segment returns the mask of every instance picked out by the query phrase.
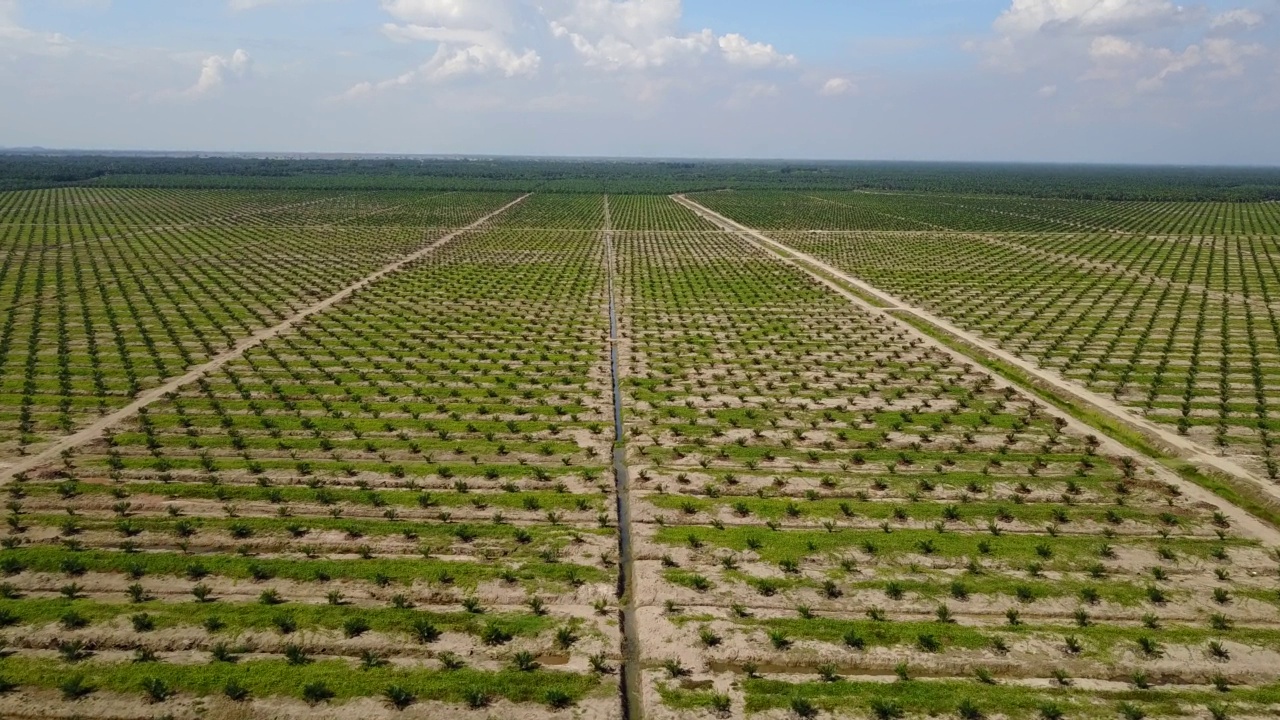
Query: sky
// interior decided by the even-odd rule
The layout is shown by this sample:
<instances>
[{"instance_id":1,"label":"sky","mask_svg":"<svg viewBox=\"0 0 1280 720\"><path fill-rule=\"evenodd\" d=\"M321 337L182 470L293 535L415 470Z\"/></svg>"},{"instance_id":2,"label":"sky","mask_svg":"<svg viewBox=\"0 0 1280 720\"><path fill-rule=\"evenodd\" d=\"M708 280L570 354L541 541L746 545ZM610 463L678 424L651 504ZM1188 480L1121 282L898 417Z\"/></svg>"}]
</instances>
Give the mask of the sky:
<instances>
[{"instance_id":1,"label":"sky","mask_svg":"<svg viewBox=\"0 0 1280 720\"><path fill-rule=\"evenodd\" d=\"M976 161L1280 165L1280 0L933 0L0 0L0 146L119 150Z\"/></svg>"}]
</instances>

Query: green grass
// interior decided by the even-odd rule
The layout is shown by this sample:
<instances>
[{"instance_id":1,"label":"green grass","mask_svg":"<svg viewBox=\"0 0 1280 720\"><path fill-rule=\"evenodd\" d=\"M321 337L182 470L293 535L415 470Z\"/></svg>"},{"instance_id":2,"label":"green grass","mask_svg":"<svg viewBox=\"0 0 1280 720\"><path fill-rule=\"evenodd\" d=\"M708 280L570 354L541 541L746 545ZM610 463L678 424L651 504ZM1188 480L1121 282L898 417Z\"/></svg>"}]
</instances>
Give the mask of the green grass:
<instances>
[{"instance_id":1,"label":"green grass","mask_svg":"<svg viewBox=\"0 0 1280 720\"><path fill-rule=\"evenodd\" d=\"M1012 577L995 572L984 574L964 577L959 581L969 594L977 596L1002 595L1014 597L1019 587L1030 589L1036 599L1075 596L1086 588L1096 590L1100 601L1133 608L1147 602L1146 585L1108 580L1095 581L1058 578L1051 580L1038 580ZM920 580L913 577L892 577L890 572L876 571L876 580L857 580L840 584L844 590L869 589L882 590L892 581L905 593L918 595L922 598L944 601L951 600L951 577L939 577L936 581ZM1169 591L1168 595L1173 598L1184 594L1177 591Z\"/></svg>"},{"instance_id":2,"label":"green grass","mask_svg":"<svg viewBox=\"0 0 1280 720\"><path fill-rule=\"evenodd\" d=\"M103 550L70 551L48 546L16 548L0 551L0 559L15 558L28 572L61 573L67 560L72 559L81 563L88 572L125 573L140 569L148 575L185 577L192 566L199 566L212 575L236 579L246 579L253 576L253 569L258 568L277 578L298 581L315 581L320 578L353 579L371 582L383 577L394 583L410 584L425 581L438 581L443 573L450 575L459 587L474 587L482 582L498 579L505 568L497 563L408 558L379 558L346 560L249 558L229 554L195 555L162 552L126 553ZM610 576L598 568L568 563L522 562L511 567L517 578L524 580L542 580L568 584L571 574L585 582L606 582Z\"/></svg>"},{"instance_id":3,"label":"green grass","mask_svg":"<svg viewBox=\"0 0 1280 720\"><path fill-rule=\"evenodd\" d=\"M739 503L745 505L751 516L769 519L783 519L791 505L800 512L799 518L822 518L845 519L844 505L850 509L855 517L878 520L890 519L895 508L903 508L913 520L934 522L942 519L945 505L955 505L961 516L953 527L965 530L968 523L982 521L980 528L1000 510L1008 511L1016 521L1041 526L1053 522L1053 511L1060 509L1066 512L1072 522L1083 521L1106 522L1106 511L1111 510L1125 520L1158 523L1158 513L1130 507L1052 503L1015 504L1011 502L978 502L930 501L929 496L921 496L921 502L863 502L852 499L827 499L809 500L787 497L763 499L752 496L722 496L716 499L670 495L648 497L648 502L661 509L683 511L686 502L702 513L731 509Z\"/></svg>"},{"instance_id":4,"label":"green grass","mask_svg":"<svg viewBox=\"0 0 1280 720\"><path fill-rule=\"evenodd\" d=\"M475 542L492 541L514 542L517 530L522 529L529 533L533 541L561 545L571 541L573 533L609 535L613 531L596 528L573 528L565 525L555 526L545 523L520 528L512 524L485 521L452 523L360 518L308 517L247 517L233 518L136 516L128 520L138 529L158 533L173 534L178 523L187 522L199 532L225 534L229 539L231 526L239 526L252 531L250 537L261 535L281 536L289 534L290 528L296 526L306 529L309 533L319 531L337 531L348 533L357 547L359 536L384 536L409 534L422 543L450 545L459 541L457 534L464 528L472 533ZM24 522L33 525L60 526L67 516L31 514L23 517ZM82 518L77 523L85 530L115 530L117 520ZM306 539L300 539L300 544L306 544Z\"/></svg>"},{"instance_id":5,"label":"green grass","mask_svg":"<svg viewBox=\"0 0 1280 720\"><path fill-rule=\"evenodd\" d=\"M370 630L387 633L410 634L416 621L427 620L443 631L477 634L490 622L515 636L535 636L560 623L552 617L531 614L445 613L408 609L288 603L273 605L217 602L213 601L176 604L153 601L141 603L102 603L89 600L39 599L0 600L0 610L9 611L22 625L39 626L57 622L67 611L73 611L94 624L145 612L154 618L156 628L200 626L209 618L220 619L229 633L247 630L269 630L276 627L275 620L283 615L292 618L300 630L316 629L341 630L346 619L359 617L369 622Z\"/></svg>"},{"instance_id":6,"label":"green grass","mask_svg":"<svg viewBox=\"0 0 1280 720\"><path fill-rule=\"evenodd\" d=\"M975 682L919 681L884 683L841 681L830 683L792 683L762 678L744 681L747 712L790 708L793 698L804 698L830 712L859 711L866 713L873 702L894 702L912 716L953 717L960 702L969 701L989 714L999 713L1018 720L1038 719L1041 706L1048 701L1059 704L1071 720L1115 719L1118 702L1131 702L1141 705L1153 715L1183 716L1186 707L1224 701L1221 694L1208 691L1107 691L1019 687L1011 685L986 685ZM1264 706L1280 702L1280 684L1255 688L1239 688L1232 691L1228 699L1234 704Z\"/></svg>"},{"instance_id":7,"label":"green grass","mask_svg":"<svg viewBox=\"0 0 1280 720\"><path fill-rule=\"evenodd\" d=\"M1075 535L1016 535L1007 533L997 537L987 535L917 529L894 529L889 533L877 530L837 529L834 533L823 530L789 530L773 532L765 528L727 526L722 530L696 526L667 526L657 529L654 540L667 545L688 545L691 537L708 546L743 552L749 549L749 542L757 541L762 545L755 551L762 560L771 562L859 550L867 543L873 543L879 555L921 554L921 543L931 543L934 556L949 558L987 557L1006 562L1040 562L1046 570L1074 570L1079 561L1097 559L1098 548L1105 541L1099 537ZM1208 558L1215 546L1239 547L1257 545L1251 541L1230 538L1225 541L1172 536L1169 540L1124 538L1124 546L1154 549L1158 546L1166 546L1183 556ZM1036 548L1046 544L1052 548L1052 559L1040 558ZM981 553L979 543L989 544L990 553Z\"/></svg>"},{"instance_id":8,"label":"green grass","mask_svg":"<svg viewBox=\"0 0 1280 720\"><path fill-rule=\"evenodd\" d=\"M575 703L604 688L599 676L545 671L523 672L512 670L488 672L467 668L456 670L405 670L388 667L360 670L343 660L319 660L299 667L275 660L199 665L88 663L70 666L54 660L12 655L0 661L0 677L24 687L56 688L67 678L78 675L94 688L128 694L141 694L144 679L159 678L179 693L201 696L221 695L227 684L233 681L250 691L252 697L300 697L300 689L311 683L323 683L333 692L335 702L360 697L378 697L389 685L398 685L414 693L420 699L464 704L472 693L478 692L520 703L544 703L552 690L567 694Z\"/></svg>"},{"instance_id":9,"label":"green grass","mask_svg":"<svg viewBox=\"0 0 1280 720\"><path fill-rule=\"evenodd\" d=\"M711 581L703 575L685 570L675 569L668 569L663 572L663 578L667 581L680 586L700 591L710 590L715 587L715 583Z\"/></svg>"},{"instance_id":10,"label":"green grass","mask_svg":"<svg viewBox=\"0 0 1280 720\"><path fill-rule=\"evenodd\" d=\"M1224 632L1203 628L1170 625L1154 631L1138 627L1110 625L1093 625L1082 628L1071 625L1038 624L1035 619L1027 618L1024 625L983 628L927 621L903 621L879 622L868 620L841 620L820 617L808 620L799 618L747 620L747 624L769 630L782 630L790 637L822 641L841 646L846 633L855 632L869 646L893 647L914 645L922 634L934 635L946 650L958 649L975 650L989 647L992 638L998 635L1011 639L1018 637L1060 644L1065 635L1076 635L1085 646L1084 656L1107 653L1125 644L1131 650L1139 637L1150 637L1165 645L1202 646L1210 640L1223 638ZM1280 631L1251 628L1246 632L1241 632L1233 640L1261 647L1274 647L1280 640ZM953 610L959 612L959 605L953 605Z\"/></svg>"}]
</instances>

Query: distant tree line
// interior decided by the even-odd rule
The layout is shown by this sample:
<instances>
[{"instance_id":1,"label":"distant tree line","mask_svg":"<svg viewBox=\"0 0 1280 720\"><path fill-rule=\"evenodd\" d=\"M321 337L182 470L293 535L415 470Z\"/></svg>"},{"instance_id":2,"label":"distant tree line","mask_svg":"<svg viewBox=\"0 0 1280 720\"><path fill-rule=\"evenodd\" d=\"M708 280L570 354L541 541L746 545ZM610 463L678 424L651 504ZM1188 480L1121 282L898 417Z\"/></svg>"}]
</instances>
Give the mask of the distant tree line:
<instances>
[{"instance_id":1,"label":"distant tree line","mask_svg":"<svg viewBox=\"0 0 1280 720\"><path fill-rule=\"evenodd\" d=\"M628 194L688 192L721 189L862 190L1004 195L1067 199L1264 201L1280 199L1280 168L1111 166L937 163L520 159L474 158L323 159L69 154L0 152L0 190L47 188L69 185L224 189L425 190L494 190Z\"/></svg>"}]
</instances>

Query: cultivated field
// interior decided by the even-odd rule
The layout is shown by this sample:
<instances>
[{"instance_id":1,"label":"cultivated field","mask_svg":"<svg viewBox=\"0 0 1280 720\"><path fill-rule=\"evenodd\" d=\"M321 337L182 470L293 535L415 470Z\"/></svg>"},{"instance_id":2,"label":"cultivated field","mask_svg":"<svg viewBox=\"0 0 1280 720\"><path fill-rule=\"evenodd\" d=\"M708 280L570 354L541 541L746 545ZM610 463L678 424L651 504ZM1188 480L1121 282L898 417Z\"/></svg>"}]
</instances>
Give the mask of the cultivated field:
<instances>
[{"instance_id":1,"label":"cultivated field","mask_svg":"<svg viewBox=\"0 0 1280 720\"><path fill-rule=\"evenodd\" d=\"M0 193L0 461L8 514L0 556L0 715L7 717L571 717L1128 718L1268 718L1280 713L1280 534L1264 503L1274 491L1268 406L1280 393L1271 254L1280 218L1276 205L1127 203L848 193L701 193L686 201L655 195L69 189ZM1093 425L1091 416L926 324L930 313L1187 444L1143 451L1141 427ZM1222 480L1177 465L1198 452L1226 463ZM700 206L764 233L751 235Z\"/></svg>"},{"instance_id":2,"label":"cultivated field","mask_svg":"<svg viewBox=\"0 0 1280 720\"><path fill-rule=\"evenodd\" d=\"M1189 448L1227 457L1273 497L1280 474L1274 407L1280 400L1280 261L1275 245L1280 233L1280 206L1274 203L1105 203L913 196L859 193L769 196L768 202L727 193L697 195L697 201L891 294L897 302L915 306L990 341L993 345L1128 409L1130 418L1151 423L1161 434L1152 441L1183 451Z\"/></svg>"},{"instance_id":3,"label":"cultivated field","mask_svg":"<svg viewBox=\"0 0 1280 720\"><path fill-rule=\"evenodd\" d=\"M460 194L416 195L69 190L3 194L0 198L0 302L4 315L0 336L0 453L21 455L39 450L42 444L82 427L103 412L124 406L140 393L209 360L259 329L273 326L317 301L516 198L512 195Z\"/></svg>"},{"instance_id":4,"label":"cultivated field","mask_svg":"<svg viewBox=\"0 0 1280 720\"><path fill-rule=\"evenodd\" d=\"M1232 701L1273 702L1277 602L1273 530L1253 522L1245 529L1204 501L1205 493L1076 425L977 369L741 239L653 233L623 240L630 283L629 464L637 479L639 594L646 681L656 716L681 716L690 708L806 714L829 710L853 716L1102 717L1205 713L1226 698L1213 686L1258 685L1257 696L1237 687Z\"/></svg>"}]
</instances>

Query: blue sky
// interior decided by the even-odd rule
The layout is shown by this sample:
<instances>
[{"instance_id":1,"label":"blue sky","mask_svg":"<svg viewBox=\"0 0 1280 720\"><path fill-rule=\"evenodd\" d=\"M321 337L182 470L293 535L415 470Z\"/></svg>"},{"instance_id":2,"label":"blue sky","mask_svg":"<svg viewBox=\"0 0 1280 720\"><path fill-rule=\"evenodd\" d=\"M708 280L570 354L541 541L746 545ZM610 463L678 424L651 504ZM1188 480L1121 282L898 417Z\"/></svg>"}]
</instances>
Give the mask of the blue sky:
<instances>
[{"instance_id":1,"label":"blue sky","mask_svg":"<svg viewBox=\"0 0 1280 720\"><path fill-rule=\"evenodd\" d=\"M868 0L184 0L0 0L0 146L241 151L436 153L614 156L1280 164L1280 0Z\"/></svg>"}]
</instances>

